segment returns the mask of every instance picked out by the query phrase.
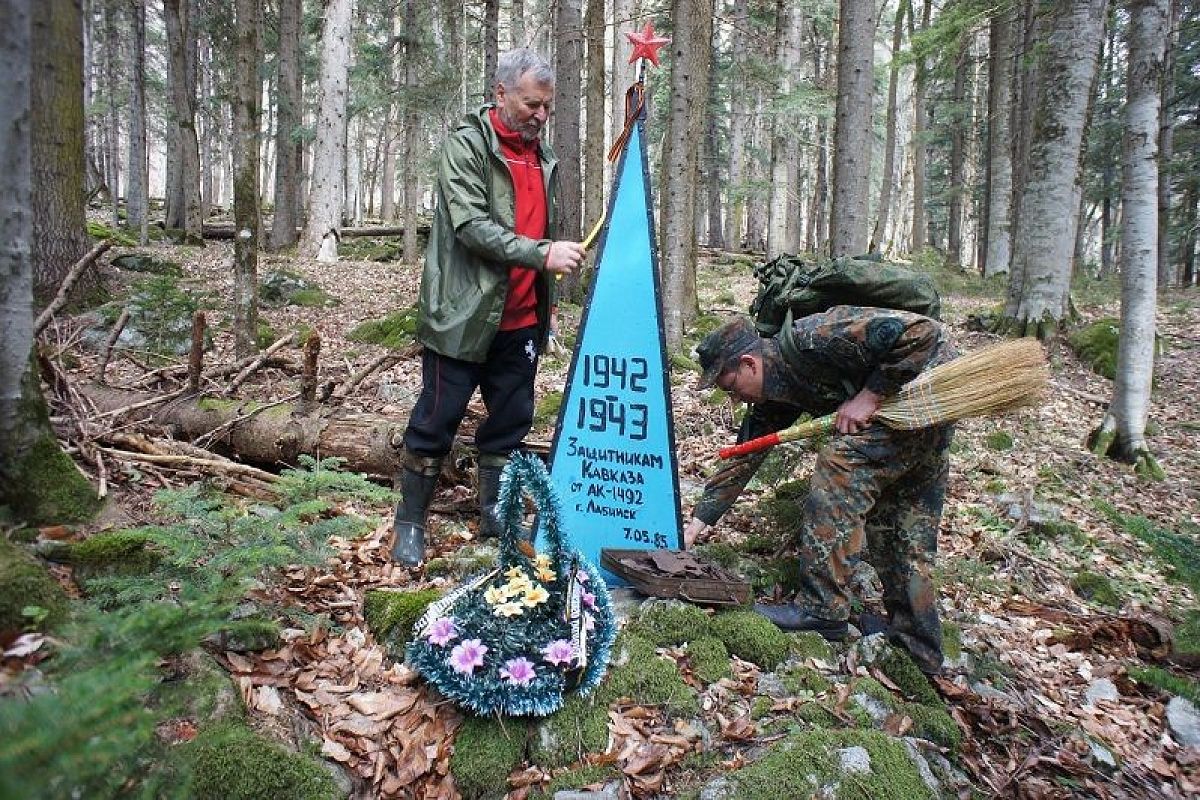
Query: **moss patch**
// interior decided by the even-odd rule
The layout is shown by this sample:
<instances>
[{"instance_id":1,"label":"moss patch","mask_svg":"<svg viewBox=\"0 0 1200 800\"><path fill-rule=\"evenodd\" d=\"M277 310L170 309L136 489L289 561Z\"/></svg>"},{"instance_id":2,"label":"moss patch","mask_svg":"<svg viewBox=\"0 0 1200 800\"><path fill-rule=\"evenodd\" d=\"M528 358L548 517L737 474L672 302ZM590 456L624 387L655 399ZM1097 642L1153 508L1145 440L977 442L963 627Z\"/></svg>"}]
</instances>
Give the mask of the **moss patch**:
<instances>
[{"instance_id":1,"label":"moss patch","mask_svg":"<svg viewBox=\"0 0 1200 800\"><path fill-rule=\"evenodd\" d=\"M1156 688L1168 694L1179 696L1196 703L1200 703L1200 683L1187 677L1177 675L1159 667L1138 667L1129 668L1129 676L1139 683Z\"/></svg>"},{"instance_id":2,"label":"moss patch","mask_svg":"<svg viewBox=\"0 0 1200 800\"><path fill-rule=\"evenodd\" d=\"M953 751L957 751L961 743L962 735L958 725L945 709L914 703L905 703L899 710L913 720L916 735L934 742Z\"/></svg>"},{"instance_id":3,"label":"moss patch","mask_svg":"<svg viewBox=\"0 0 1200 800\"><path fill-rule=\"evenodd\" d=\"M897 647L887 647L879 660L879 666L883 671L900 689L905 696L912 698L918 703L938 708L945 707L942 699L908 653Z\"/></svg>"},{"instance_id":4,"label":"moss patch","mask_svg":"<svg viewBox=\"0 0 1200 800\"><path fill-rule=\"evenodd\" d=\"M146 547L152 540L151 533L143 530L120 530L97 533L81 541L70 544L65 551L65 559L78 566L93 570L115 569L125 574L140 574L151 571L160 563L161 556Z\"/></svg>"},{"instance_id":5,"label":"moss patch","mask_svg":"<svg viewBox=\"0 0 1200 800\"><path fill-rule=\"evenodd\" d=\"M544 789L534 791L529 796L530 800L552 800L557 792L563 791L580 790L590 786L597 786L620 777L619 773L613 766L599 765L591 765L581 767L564 772L550 781Z\"/></svg>"},{"instance_id":6,"label":"moss patch","mask_svg":"<svg viewBox=\"0 0 1200 800\"><path fill-rule=\"evenodd\" d=\"M531 738L530 759L536 765L551 770L575 763L586 753L602 753L606 748L608 741L608 705L571 694L560 710L538 722Z\"/></svg>"},{"instance_id":7,"label":"moss patch","mask_svg":"<svg viewBox=\"0 0 1200 800\"><path fill-rule=\"evenodd\" d=\"M958 660L962 654L962 632L960 627L952 623L942 622L942 635L943 639L942 646L944 656L952 661Z\"/></svg>"},{"instance_id":8,"label":"moss patch","mask_svg":"<svg viewBox=\"0 0 1200 800\"><path fill-rule=\"evenodd\" d=\"M35 628L43 630L53 629L65 619L69 606L65 592L38 562L17 546L0 537L0 633Z\"/></svg>"},{"instance_id":9,"label":"moss patch","mask_svg":"<svg viewBox=\"0 0 1200 800\"><path fill-rule=\"evenodd\" d=\"M737 550L726 542L712 542L695 547L694 551L698 558L708 562L716 564L727 569L737 569L741 558Z\"/></svg>"},{"instance_id":10,"label":"moss patch","mask_svg":"<svg viewBox=\"0 0 1200 800\"><path fill-rule=\"evenodd\" d=\"M833 688L831 682L820 673L810 667L802 666L791 666L779 672L781 681L790 694L797 695L802 692L823 693Z\"/></svg>"},{"instance_id":11,"label":"moss patch","mask_svg":"<svg viewBox=\"0 0 1200 800\"><path fill-rule=\"evenodd\" d=\"M8 504L17 518L33 525L80 522L91 518L102 505L88 481L81 475L70 458L62 451L53 435L45 433L38 436L30 448L13 466L14 485L19 486L20 490L0 499Z\"/></svg>"},{"instance_id":12,"label":"moss patch","mask_svg":"<svg viewBox=\"0 0 1200 800\"><path fill-rule=\"evenodd\" d=\"M810 631L794 632L788 634L790 641L792 653L802 658L814 658L827 662L832 660L834 656L834 651L830 643L817 633Z\"/></svg>"},{"instance_id":13,"label":"moss patch","mask_svg":"<svg viewBox=\"0 0 1200 800\"><path fill-rule=\"evenodd\" d=\"M719 614L711 621L712 631L725 645L729 652L746 661L754 663L768 670L772 670L788 657L791 649L791 642L788 636L764 617L750 611L732 611Z\"/></svg>"},{"instance_id":14,"label":"moss patch","mask_svg":"<svg viewBox=\"0 0 1200 800\"><path fill-rule=\"evenodd\" d=\"M1077 355L1095 372L1110 379L1115 378L1115 373L1119 336L1120 322L1115 318L1104 318L1073 331L1068 336L1068 342Z\"/></svg>"},{"instance_id":15,"label":"moss patch","mask_svg":"<svg viewBox=\"0 0 1200 800\"><path fill-rule=\"evenodd\" d=\"M464 722L457 734L450 766L457 788L465 800L481 800L504 797L508 791L508 775L521 764L525 754L527 730L524 721L512 718L506 719L471 717Z\"/></svg>"},{"instance_id":16,"label":"moss patch","mask_svg":"<svg viewBox=\"0 0 1200 800\"><path fill-rule=\"evenodd\" d=\"M405 647L411 639L414 625L430 604L442 596L442 591L435 589L425 589L406 592L402 591L372 590L367 592L364 604L364 618L377 640L384 642L391 656L396 659L403 659Z\"/></svg>"},{"instance_id":17,"label":"moss patch","mask_svg":"<svg viewBox=\"0 0 1200 800\"><path fill-rule=\"evenodd\" d=\"M703 683L707 685L732 676L729 654L724 644L719 639L709 636L705 636L690 642L688 649L688 655L694 676Z\"/></svg>"},{"instance_id":18,"label":"moss patch","mask_svg":"<svg viewBox=\"0 0 1200 800\"><path fill-rule=\"evenodd\" d=\"M467 545L459 548L457 552L447 556L434 558L427 562L425 569L426 576L431 577L441 576L462 579L475 574L495 568L499 554L495 547Z\"/></svg>"},{"instance_id":19,"label":"moss patch","mask_svg":"<svg viewBox=\"0 0 1200 800\"><path fill-rule=\"evenodd\" d=\"M644 637L627 631L621 631L613 649L614 659L607 678L597 694L597 704L608 705L621 698L628 698L637 704L662 705L670 712L682 715L697 713L699 706L694 691L684 682L674 661L657 656L653 643Z\"/></svg>"},{"instance_id":20,"label":"moss patch","mask_svg":"<svg viewBox=\"0 0 1200 800\"><path fill-rule=\"evenodd\" d=\"M630 627L632 633L640 634L656 646L675 646L694 641L709 635L709 617L704 611L693 605L674 600L654 600L645 601L639 612L637 619Z\"/></svg>"},{"instance_id":21,"label":"moss patch","mask_svg":"<svg viewBox=\"0 0 1200 800\"><path fill-rule=\"evenodd\" d=\"M535 408L534 421L535 426L543 426L549 424L557 419L563 398L563 391L550 391L543 395L538 401Z\"/></svg>"},{"instance_id":22,"label":"moss patch","mask_svg":"<svg viewBox=\"0 0 1200 800\"><path fill-rule=\"evenodd\" d=\"M222 724L205 730L194 740L183 748L184 757L191 767L192 779L189 788L189 797L199 800L331 800L342 796L331 776L319 761L289 751L240 724Z\"/></svg>"},{"instance_id":23,"label":"moss patch","mask_svg":"<svg viewBox=\"0 0 1200 800\"><path fill-rule=\"evenodd\" d=\"M986 447L991 450L998 451L1004 451L1011 450L1014 445L1014 441L1012 435L1006 431L1002 430L996 430L987 435L984 442Z\"/></svg>"},{"instance_id":24,"label":"moss patch","mask_svg":"<svg viewBox=\"0 0 1200 800\"><path fill-rule=\"evenodd\" d=\"M777 800L782 797L811 797L826 785L832 789L831 796L844 800L915 800L934 797L907 754L903 743L880 732L867 730L816 730L796 734L781 740L761 759L749 767L729 773L725 776L735 788L731 795L741 800ZM838 750L849 747L863 747L870 757L871 772L863 774L841 774Z\"/></svg>"},{"instance_id":25,"label":"moss patch","mask_svg":"<svg viewBox=\"0 0 1200 800\"><path fill-rule=\"evenodd\" d=\"M1174 652L1181 654L1193 654L1200 653L1200 609L1191 609L1185 616L1184 621L1174 629Z\"/></svg>"},{"instance_id":26,"label":"moss patch","mask_svg":"<svg viewBox=\"0 0 1200 800\"><path fill-rule=\"evenodd\" d=\"M1079 596L1087 601L1111 608L1119 607L1121 603L1121 597L1110 579L1104 575L1086 570L1078 573L1071 579L1071 588Z\"/></svg>"},{"instance_id":27,"label":"moss patch","mask_svg":"<svg viewBox=\"0 0 1200 800\"><path fill-rule=\"evenodd\" d=\"M417 307L413 305L406 309L394 313L380 319L366 321L357 326L347 334L347 338L352 341L376 344L392 349L404 349L413 343L417 327L418 317Z\"/></svg>"}]
</instances>

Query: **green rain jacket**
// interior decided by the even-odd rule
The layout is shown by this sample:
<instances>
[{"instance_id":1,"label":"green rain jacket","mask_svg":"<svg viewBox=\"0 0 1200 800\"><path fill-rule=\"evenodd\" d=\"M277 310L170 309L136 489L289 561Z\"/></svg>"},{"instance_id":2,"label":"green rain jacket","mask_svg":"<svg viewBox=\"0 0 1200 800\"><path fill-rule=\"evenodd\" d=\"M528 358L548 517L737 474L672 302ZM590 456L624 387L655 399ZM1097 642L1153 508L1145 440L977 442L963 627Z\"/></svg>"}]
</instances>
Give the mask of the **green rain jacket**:
<instances>
[{"instance_id":1,"label":"green rain jacket","mask_svg":"<svg viewBox=\"0 0 1200 800\"><path fill-rule=\"evenodd\" d=\"M552 239L535 240L515 234L515 204L512 180L488 115L489 103L473 114L468 114L446 140L441 156L437 186L437 204L428 244L420 294L418 339L423 345L444 356L480 363L484 361L500 323L508 287L509 267L526 266L540 271L536 282L539 349L544 349L548 334L554 282L543 269ZM557 159L548 144L540 143L539 154L545 186L547 209L547 236L552 236L557 224L554 199L557 191Z\"/></svg>"}]
</instances>

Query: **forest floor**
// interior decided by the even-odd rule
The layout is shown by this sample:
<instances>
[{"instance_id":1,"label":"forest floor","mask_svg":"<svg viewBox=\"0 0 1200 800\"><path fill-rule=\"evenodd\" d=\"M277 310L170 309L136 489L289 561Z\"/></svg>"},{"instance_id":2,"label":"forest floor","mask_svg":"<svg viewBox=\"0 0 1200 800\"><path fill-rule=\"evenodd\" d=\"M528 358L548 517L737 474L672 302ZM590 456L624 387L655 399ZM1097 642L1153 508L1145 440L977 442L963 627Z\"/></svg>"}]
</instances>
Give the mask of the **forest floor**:
<instances>
[{"instance_id":1,"label":"forest floor","mask_svg":"<svg viewBox=\"0 0 1200 800\"><path fill-rule=\"evenodd\" d=\"M1147 625L1161 637L1195 635L1200 619L1195 591L1200 561L1200 374L1200 295L1189 289L1160 298L1158 322L1162 351L1155 369L1151 446L1168 477L1158 482L1137 478L1129 466L1089 454L1083 439L1101 420L1113 383L1091 371L1061 339L1049 345L1054 387L1043 405L1008 418L963 422L952 450L950 488L939 544L940 609L944 622L959 632L962 652L936 684L963 738L957 753L944 751L984 796L1195 797L1200 790L1200 749L1179 744L1166 720L1167 693L1130 672L1152 667L1195 688L1198 663L1146 640ZM358 797L440 797L456 795L447 762L461 718L404 666L393 663L364 620L363 599L369 589L447 585L445 580L394 566L387 559L390 507L353 509L378 523L365 538L334 540L336 555L323 569L291 568L269 592L280 602L330 616L336 629L267 650L222 657L260 727L287 735L289 715L305 717L321 739L322 753L355 776ZM657 709L623 705L610 711L610 747L588 760L616 766L623 791L638 797L678 797L760 756L779 730L748 715L761 669L738 660L734 680L701 687L703 737ZM393 262L341 260L334 265L263 255L259 275L284 267L316 283L332 298L330 306L263 308L262 315L279 334L304 326L320 331L322 380L347 376L385 351L344 338L358 324L410 306L416 299L420 270ZM671 388L684 518L716 464L716 449L734 440L736 409L695 388L694 374L676 374ZM207 364L234 362L226 317L232 290L231 248L224 242L201 249L154 246L152 253L183 265L180 287L214 298L208 321L215 338ZM780 481L803 476L811 465L811 452L794 446L789 463L796 473L754 482L732 511L703 540L736 544L774 529L767 505ZM966 275L938 270L949 329L960 351L977 348L995 337L967 329L968 316L994 312L1004 289ZM409 358L365 380L344 405L403 422L420 386L419 358ZM700 265L700 307L705 313L743 312L756 292L748 261L710 252ZM434 550L450 552L475 539L474 490L469 481L439 488L432 523ZM127 524L153 524L152 491L187 478L151 469L112 470L109 486ZM268 367L241 388L239 396L261 401L282 399L296 390L294 377ZM1074 295L1085 321L1119 314L1114 287L1092 285ZM844 647L817 667L839 687L868 671ZM564 389L570 356L543 358L537 395ZM528 765L510 774L511 798L524 798L550 774ZM143 370L130 359L113 358L108 383L132 382ZM579 308L563 308L562 339L571 344ZM70 374L93 375L96 355L83 351ZM880 725L896 735L913 723L894 713ZM484 412L476 399L462 432L469 434ZM529 438L550 441L552 415ZM113 279L128 282L140 276L114 271ZM703 750L714 757L702 762L686 757ZM1107 578L1097 590L1085 574Z\"/></svg>"}]
</instances>

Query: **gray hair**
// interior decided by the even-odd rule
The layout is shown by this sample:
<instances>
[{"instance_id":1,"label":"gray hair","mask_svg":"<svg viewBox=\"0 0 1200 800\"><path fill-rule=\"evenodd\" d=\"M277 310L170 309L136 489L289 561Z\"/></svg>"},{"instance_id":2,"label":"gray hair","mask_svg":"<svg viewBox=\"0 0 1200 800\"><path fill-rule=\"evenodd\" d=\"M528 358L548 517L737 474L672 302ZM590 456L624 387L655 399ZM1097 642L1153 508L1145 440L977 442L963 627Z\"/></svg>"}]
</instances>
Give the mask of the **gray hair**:
<instances>
[{"instance_id":1,"label":"gray hair","mask_svg":"<svg viewBox=\"0 0 1200 800\"><path fill-rule=\"evenodd\" d=\"M508 89L514 89L526 72L531 72L536 82L553 84L556 80L553 68L541 55L530 49L520 48L505 52L499 56L495 74L494 85L502 84Z\"/></svg>"}]
</instances>

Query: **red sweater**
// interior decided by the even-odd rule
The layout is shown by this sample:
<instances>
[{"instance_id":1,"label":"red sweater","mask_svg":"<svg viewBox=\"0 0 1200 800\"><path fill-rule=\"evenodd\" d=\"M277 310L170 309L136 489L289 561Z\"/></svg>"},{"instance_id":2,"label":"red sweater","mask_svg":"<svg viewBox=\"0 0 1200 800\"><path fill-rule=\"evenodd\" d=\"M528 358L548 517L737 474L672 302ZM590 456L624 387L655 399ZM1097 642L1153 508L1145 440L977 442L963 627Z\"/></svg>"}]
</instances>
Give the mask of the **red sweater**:
<instances>
[{"instance_id":1,"label":"red sweater","mask_svg":"<svg viewBox=\"0 0 1200 800\"><path fill-rule=\"evenodd\" d=\"M538 140L526 144L519 133L507 129L496 108L492 108L489 114L491 123L499 138L502 154L506 161L513 183L515 203L515 234L539 240L545 238L547 223L547 206L542 171L538 155ZM536 265L523 265L509 269L509 286L499 330L513 330L537 324Z\"/></svg>"}]
</instances>

